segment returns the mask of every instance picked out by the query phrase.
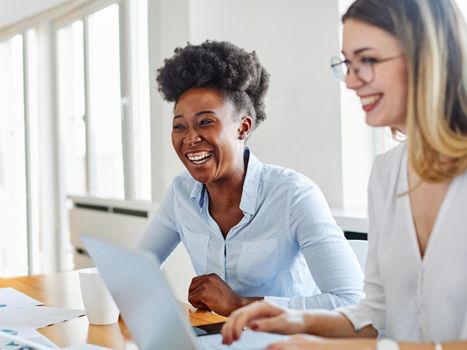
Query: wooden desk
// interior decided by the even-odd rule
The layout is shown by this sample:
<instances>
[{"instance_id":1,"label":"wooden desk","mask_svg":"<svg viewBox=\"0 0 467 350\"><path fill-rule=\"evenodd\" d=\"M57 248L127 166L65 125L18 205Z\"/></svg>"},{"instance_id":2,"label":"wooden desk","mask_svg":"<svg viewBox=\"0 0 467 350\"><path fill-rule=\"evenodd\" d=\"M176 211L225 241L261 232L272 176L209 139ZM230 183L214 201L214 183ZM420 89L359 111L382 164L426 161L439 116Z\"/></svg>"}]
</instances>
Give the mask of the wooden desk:
<instances>
[{"instance_id":1,"label":"wooden desk","mask_svg":"<svg viewBox=\"0 0 467 350\"><path fill-rule=\"evenodd\" d=\"M39 275L0 279L0 287L12 287L25 294L44 303L47 306L59 307L84 310L80 292L78 271L72 271L53 274ZM38 330L59 346L66 346L84 343L90 343L120 350L137 349L136 345L132 342L131 337L124 323L121 319L118 324L103 326L94 326L89 324L86 316L70 320L66 322L43 328ZM195 326L205 324L220 322L225 320L224 317L208 312L201 311L189 312L187 306L186 308L191 324Z\"/></svg>"}]
</instances>

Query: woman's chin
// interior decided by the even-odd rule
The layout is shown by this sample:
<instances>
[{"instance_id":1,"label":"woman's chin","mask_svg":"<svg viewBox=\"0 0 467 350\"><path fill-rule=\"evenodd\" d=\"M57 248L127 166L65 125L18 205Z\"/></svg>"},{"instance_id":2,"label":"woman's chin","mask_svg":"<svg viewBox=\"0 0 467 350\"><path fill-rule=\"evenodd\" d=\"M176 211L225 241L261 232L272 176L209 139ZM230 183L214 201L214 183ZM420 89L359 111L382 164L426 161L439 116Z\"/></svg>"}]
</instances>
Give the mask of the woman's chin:
<instances>
[{"instance_id":1,"label":"woman's chin","mask_svg":"<svg viewBox=\"0 0 467 350\"><path fill-rule=\"evenodd\" d=\"M381 112L377 113L374 111L366 113L365 120L366 124L372 127L390 127L398 129L404 128L405 122L404 118L396 116L382 114Z\"/></svg>"},{"instance_id":2,"label":"woman's chin","mask_svg":"<svg viewBox=\"0 0 467 350\"><path fill-rule=\"evenodd\" d=\"M208 173L206 172L197 171L193 169L188 168L188 170L193 178L198 182L205 184L209 182L210 182L211 179Z\"/></svg>"}]
</instances>

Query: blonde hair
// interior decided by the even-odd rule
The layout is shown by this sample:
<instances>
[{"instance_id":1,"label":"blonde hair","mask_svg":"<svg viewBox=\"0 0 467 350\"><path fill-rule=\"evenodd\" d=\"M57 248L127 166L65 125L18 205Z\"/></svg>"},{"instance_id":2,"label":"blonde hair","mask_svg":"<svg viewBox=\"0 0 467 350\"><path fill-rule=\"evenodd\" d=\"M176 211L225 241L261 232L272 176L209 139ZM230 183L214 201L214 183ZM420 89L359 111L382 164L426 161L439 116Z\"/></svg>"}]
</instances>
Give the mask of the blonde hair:
<instances>
[{"instance_id":1,"label":"blonde hair","mask_svg":"<svg viewBox=\"0 0 467 350\"><path fill-rule=\"evenodd\" d=\"M390 1L378 0L356 0L343 17L343 21L352 18L363 21L383 29L396 36L400 41L405 50L408 66L407 129L408 154L412 166L423 181L432 182L440 182L447 181L467 170L467 27L463 16L453 0L394 0Z\"/></svg>"}]
</instances>

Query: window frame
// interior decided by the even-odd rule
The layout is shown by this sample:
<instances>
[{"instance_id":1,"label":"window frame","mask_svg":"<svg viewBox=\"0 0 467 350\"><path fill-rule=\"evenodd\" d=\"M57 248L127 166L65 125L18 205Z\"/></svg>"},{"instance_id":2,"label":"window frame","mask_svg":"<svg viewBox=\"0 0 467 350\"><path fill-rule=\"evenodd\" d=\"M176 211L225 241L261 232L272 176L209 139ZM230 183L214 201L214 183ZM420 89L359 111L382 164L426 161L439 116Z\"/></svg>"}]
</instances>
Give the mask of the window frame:
<instances>
[{"instance_id":1,"label":"window frame","mask_svg":"<svg viewBox=\"0 0 467 350\"><path fill-rule=\"evenodd\" d=\"M85 159L86 173L86 178L85 185L87 193L94 193L96 188L94 163L92 158L94 153L91 125L89 118L90 114L90 109L89 82L90 78L89 71L89 18L92 14L112 5L117 5L119 9L119 24L120 70L120 105L122 113L121 134L120 136L122 144L124 193L124 199L134 199L134 177L131 170L134 158L133 156L132 147L126 147L131 143L132 137L131 133L132 127L131 123L132 119L131 110L128 106L131 102L131 91L129 82L131 78L130 66L131 62L127 57L129 43L128 36L129 0L98 0L71 12L55 20L53 31L56 39L59 30L66 27L79 20L83 22L84 90L84 97L85 108L84 112L86 155ZM63 130L59 120L59 133L62 134ZM58 62L58 48L56 48L56 58ZM59 103L58 92L56 95L57 104Z\"/></svg>"}]
</instances>

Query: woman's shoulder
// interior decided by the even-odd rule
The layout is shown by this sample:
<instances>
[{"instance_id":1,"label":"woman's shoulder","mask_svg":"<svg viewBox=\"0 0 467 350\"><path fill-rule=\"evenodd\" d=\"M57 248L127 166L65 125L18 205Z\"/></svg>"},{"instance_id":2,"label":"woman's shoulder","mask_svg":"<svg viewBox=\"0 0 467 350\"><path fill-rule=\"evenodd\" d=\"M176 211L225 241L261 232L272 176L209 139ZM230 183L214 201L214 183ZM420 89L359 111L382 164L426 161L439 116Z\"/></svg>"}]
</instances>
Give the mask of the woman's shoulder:
<instances>
[{"instance_id":1,"label":"woman's shoulder","mask_svg":"<svg viewBox=\"0 0 467 350\"><path fill-rule=\"evenodd\" d=\"M382 162L392 162L396 161L397 162L399 161L401 157L406 151L407 146L406 141L402 141L404 142L401 142L397 145L389 150L383 153L376 156L376 160Z\"/></svg>"},{"instance_id":2,"label":"woman's shoulder","mask_svg":"<svg viewBox=\"0 0 467 350\"><path fill-rule=\"evenodd\" d=\"M182 190L183 191L192 191L196 181L186 169L184 169L177 173L173 178L171 183L171 187L175 190L178 191Z\"/></svg>"},{"instance_id":3,"label":"woman's shoulder","mask_svg":"<svg viewBox=\"0 0 467 350\"><path fill-rule=\"evenodd\" d=\"M406 153L406 142L401 142L400 144L386 152L378 155L375 158L373 166L373 172L377 172L381 175L385 174L387 175L397 171L402 161L402 159Z\"/></svg>"},{"instance_id":4,"label":"woman's shoulder","mask_svg":"<svg viewBox=\"0 0 467 350\"><path fill-rule=\"evenodd\" d=\"M376 156L373 165L368 185L369 191L385 192L385 194L380 194L384 197L395 191L397 186L398 180L403 162L406 156L406 143L404 141L390 150L382 154Z\"/></svg>"},{"instance_id":5,"label":"woman's shoulder","mask_svg":"<svg viewBox=\"0 0 467 350\"><path fill-rule=\"evenodd\" d=\"M317 186L310 178L303 174L293 169L280 166L272 164L264 164L262 174L262 180L269 183L273 185L287 185L295 187L315 187Z\"/></svg>"}]
</instances>

